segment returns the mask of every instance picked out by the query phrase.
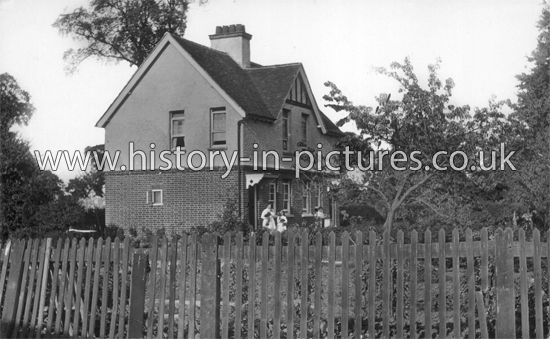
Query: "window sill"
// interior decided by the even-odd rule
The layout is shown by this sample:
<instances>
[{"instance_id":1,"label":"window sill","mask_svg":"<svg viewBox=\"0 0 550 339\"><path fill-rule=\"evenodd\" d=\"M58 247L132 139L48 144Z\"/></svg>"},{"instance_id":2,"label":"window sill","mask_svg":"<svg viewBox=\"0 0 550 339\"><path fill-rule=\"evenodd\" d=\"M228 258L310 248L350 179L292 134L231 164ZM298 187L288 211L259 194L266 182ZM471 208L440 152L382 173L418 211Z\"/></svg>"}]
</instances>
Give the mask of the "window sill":
<instances>
[{"instance_id":1,"label":"window sill","mask_svg":"<svg viewBox=\"0 0 550 339\"><path fill-rule=\"evenodd\" d=\"M292 214L286 214L285 212L285 217L290 218L296 217Z\"/></svg>"},{"instance_id":2,"label":"window sill","mask_svg":"<svg viewBox=\"0 0 550 339\"><path fill-rule=\"evenodd\" d=\"M226 150L228 149L226 145L222 145L218 146L212 146L208 148L209 151L220 150Z\"/></svg>"},{"instance_id":3,"label":"window sill","mask_svg":"<svg viewBox=\"0 0 550 339\"><path fill-rule=\"evenodd\" d=\"M315 215L308 213L304 213L300 216L305 217L312 217Z\"/></svg>"},{"instance_id":4,"label":"window sill","mask_svg":"<svg viewBox=\"0 0 550 339\"><path fill-rule=\"evenodd\" d=\"M163 203L153 203L152 206L163 206Z\"/></svg>"}]
</instances>

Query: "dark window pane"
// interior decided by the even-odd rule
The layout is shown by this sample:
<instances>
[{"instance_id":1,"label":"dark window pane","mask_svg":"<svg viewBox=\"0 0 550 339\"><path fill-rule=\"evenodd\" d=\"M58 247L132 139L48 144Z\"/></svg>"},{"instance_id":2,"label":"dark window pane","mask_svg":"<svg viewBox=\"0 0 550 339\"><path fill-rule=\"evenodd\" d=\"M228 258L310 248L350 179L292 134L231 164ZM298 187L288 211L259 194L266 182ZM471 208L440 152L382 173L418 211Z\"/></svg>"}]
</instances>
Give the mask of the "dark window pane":
<instances>
[{"instance_id":1,"label":"dark window pane","mask_svg":"<svg viewBox=\"0 0 550 339\"><path fill-rule=\"evenodd\" d=\"M184 137L174 137L173 140L173 148L179 147L184 148L185 146L185 144Z\"/></svg>"}]
</instances>

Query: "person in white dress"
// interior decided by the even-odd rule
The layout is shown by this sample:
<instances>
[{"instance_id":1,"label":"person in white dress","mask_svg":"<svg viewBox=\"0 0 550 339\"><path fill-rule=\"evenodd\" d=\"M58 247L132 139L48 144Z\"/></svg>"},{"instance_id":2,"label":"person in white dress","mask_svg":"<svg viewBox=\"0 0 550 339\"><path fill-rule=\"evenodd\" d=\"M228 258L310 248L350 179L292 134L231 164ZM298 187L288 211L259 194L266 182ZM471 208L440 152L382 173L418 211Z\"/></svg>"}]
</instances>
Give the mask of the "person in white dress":
<instances>
[{"instance_id":1,"label":"person in white dress","mask_svg":"<svg viewBox=\"0 0 550 339\"><path fill-rule=\"evenodd\" d=\"M271 209L271 204L267 204L269 205L263 210L261 214L262 224L263 227L268 229L271 232L275 230L276 230L275 217L274 219L275 214L272 208Z\"/></svg>"},{"instance_id":2,"label":"person in white dress","mask_svg":"<svg viewBox=\"0 0 550 339\"><path fill-rule=\"evenodd\" d=\"M314 217L315 217L315 225L318 227L323 227L324 225L324 220L326 217L324 213L323 207L317 207L316 210Z\"/></svg>"},{"instance_id":3,"label":"person in white dress","mask_svg":"<svg viewBox=\"0 0 550 339\"><path fill-rule=\"evenodd\" d=\"M287 225L288 221L285 215L285 210L281 210L279 213L279 215L277 218L277 231L281 233L285 231L287 229Z\"/></svg>"}]
</instances>

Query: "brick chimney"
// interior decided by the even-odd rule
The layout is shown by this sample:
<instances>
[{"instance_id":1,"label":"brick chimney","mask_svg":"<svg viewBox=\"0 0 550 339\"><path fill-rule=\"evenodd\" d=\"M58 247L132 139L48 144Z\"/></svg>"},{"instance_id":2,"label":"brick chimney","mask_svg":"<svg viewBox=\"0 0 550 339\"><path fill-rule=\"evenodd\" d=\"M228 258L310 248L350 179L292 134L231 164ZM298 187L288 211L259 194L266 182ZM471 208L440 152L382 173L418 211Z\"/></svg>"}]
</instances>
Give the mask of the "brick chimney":
<instances>
[{"instance_id":1,"label":"brick chimney","mask_svg":"<svg viewBox=\"0 0 550 339\"><path fill-rule=\"evenodd\" d=\"M253 36L245 32L245 26L241 24L237 25L223 26L217 26L215 34L209 36L211 43L211 48L224 52L231 56L242 68L250 68L250 41Z\"/></svg>"}]
</instances>

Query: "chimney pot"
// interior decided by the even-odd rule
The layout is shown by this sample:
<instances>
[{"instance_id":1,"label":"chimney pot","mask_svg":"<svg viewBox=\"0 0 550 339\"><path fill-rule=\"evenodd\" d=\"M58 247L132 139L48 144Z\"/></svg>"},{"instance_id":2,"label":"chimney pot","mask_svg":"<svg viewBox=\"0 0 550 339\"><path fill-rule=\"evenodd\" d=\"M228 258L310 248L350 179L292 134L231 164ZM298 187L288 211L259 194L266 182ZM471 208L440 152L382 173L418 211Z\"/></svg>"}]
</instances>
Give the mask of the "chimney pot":
<instances>
[{"instance_id":1,"label":"chimney pot","mask_svg":"<svg viewBox=\"0 0 550 339\"><path fill-rule=\"evenodd\" d=\"M250 68L250 42L252 35L245 32L245 25L239 24L234 24L232 25L217 26L215 35L209 35L211 42L211 47L216 50L221 51L226 53L242 67L245 68Z\"/></svg>"}]
</instances>

